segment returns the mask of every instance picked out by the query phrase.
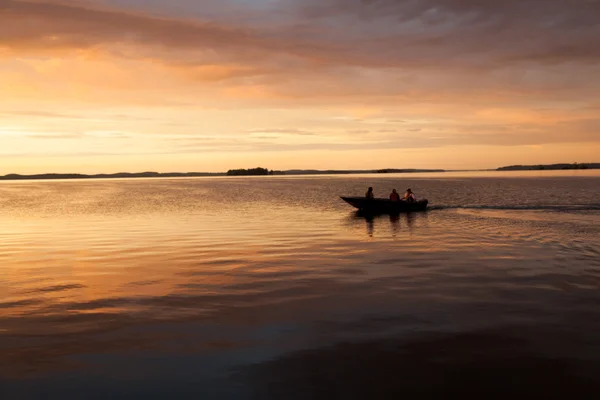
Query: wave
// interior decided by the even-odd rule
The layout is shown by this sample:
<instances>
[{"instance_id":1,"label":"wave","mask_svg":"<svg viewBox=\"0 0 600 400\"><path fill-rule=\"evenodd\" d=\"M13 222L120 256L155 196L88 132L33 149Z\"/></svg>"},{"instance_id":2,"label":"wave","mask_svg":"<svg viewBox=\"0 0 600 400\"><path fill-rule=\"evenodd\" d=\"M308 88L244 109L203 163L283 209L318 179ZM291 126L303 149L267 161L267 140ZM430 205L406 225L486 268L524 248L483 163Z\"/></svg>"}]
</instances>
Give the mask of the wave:
<instances>
[{"instance_id":1,"label":"wave","mask_svg":"<svg viewBox=\"0 0 600 400\"><path fill-rule=\"evenodd\" d=\"M575 204L573 205L436 205L428 207L429 210L461 209L474 210L496 210L519 211L556 211L560 212L579 211L600 211L600 204Z\"/></svg>"}]
</instances>

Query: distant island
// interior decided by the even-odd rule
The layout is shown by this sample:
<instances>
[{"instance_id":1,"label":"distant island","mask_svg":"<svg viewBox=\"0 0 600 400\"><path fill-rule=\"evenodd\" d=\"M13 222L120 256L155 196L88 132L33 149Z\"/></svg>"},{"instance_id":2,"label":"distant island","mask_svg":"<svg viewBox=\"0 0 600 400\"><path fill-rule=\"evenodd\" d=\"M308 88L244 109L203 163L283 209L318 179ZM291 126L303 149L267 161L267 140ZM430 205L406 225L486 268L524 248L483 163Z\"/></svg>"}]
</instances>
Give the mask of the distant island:
<instances>
[{"instance_id":1,"label":"distant island","mask_svg":"<svg viewBox=\"0 0 600 400\"><path fill-rule=\"evenodd\" d=\"M214 173L206 172L187 172L183 173L177 172L168 173L150 172L131 173L97 174L57 173L35 174L31 175L11 174L0 176L0 180L52 180L75 179L105 179L128 178L165 178L188 177L232 176L258 176L281 175L321 175L354 174L389 173L447 172L445 170L437 169L393 169L393 168L374 170L292 170L281 171L271 170L266 168L258 167L247 169L232 169L226 172L218 172Z\"/></svg>"},{"instance_id":2,"label":"distant island","mask_svg":"<svg viewBox=\"0 0 600 400\"><path fill-rule=\"evenodd\" d=\"M441 169L429 169L425 170L415 169L383 169L375 171L378 173L408 173L429 172L446 172L445 170Z\"/></svg>"},{"instance_id":3,"label":"distant island","mask_svg":"<svg viewBox=\"0 0 600 400\"><path fill-rule=\"evenodd\" d=\"M108 174L51 173L27 175L11 173L0 177L0 181L5 180L53 180L76 179L103 179L126 178L162 178L195 177L240 176L261 176L284 175L326 175L359 174L413 173L425 173L458 172L453 170L435 169L402 169L390 168L371 170L334 170L296 169L280 171L259 167L246 169L231 169L226 172L176 172L166 173L152 172L128 173L124 172ZM600 163L558 163L560 164L536 165L512 165L484 171L516 171L539 170L573 170L600 169Z\"/></svg>"},{"instance_id":4,"label":"distant island","mask_svg":"<svg viewBox=\"0 0 600 400\"><path fill-rule=\"evenodd\" d=\"M228 176L254 176L269 175L273 175L274 171L273 170L269 171L269 170L265 168L257 167L258 168L244 169L236 169L228 170L226 174Z\"/></svg>"},{"instance_id":5,"label":"distant island","mask_svg":"<svg viewBox=\"0 0 600 400\"><path fill-rule=\"evenodd\" d=\"M387 168L389 169L369 170L294 170L280 171L287 175L323 175L328 174L332 175L339 174L361 174L384 173L423 173L442 172L446 172L446 170L438 169L397 169Z\"/></svg>"},{"instance_id":6,"label":"distant island","mask_svg":"<svg viewBox=\"0 0 600 400\"><path fill-rule=\"evenodd\" d=\"M513 171L536 170L570 170L593 169L600 169L600 163L574 163L570 164L564 163L559 164L537 165L518 165L508 166L497 168L497 171Z\"/></svg>"}]
</instances>

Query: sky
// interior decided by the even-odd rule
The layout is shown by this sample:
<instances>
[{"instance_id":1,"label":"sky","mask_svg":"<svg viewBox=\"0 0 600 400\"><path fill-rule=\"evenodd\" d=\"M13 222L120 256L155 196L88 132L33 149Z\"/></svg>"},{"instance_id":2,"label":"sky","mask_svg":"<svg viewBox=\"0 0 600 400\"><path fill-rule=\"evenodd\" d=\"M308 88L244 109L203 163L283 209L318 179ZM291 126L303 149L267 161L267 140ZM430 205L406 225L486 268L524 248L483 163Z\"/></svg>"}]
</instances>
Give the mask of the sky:
<instances>
[{"instance_id":1,"label":"sky","mask_svg":"<svg viewBox=\"0 0 600 400\"><path fill-rule=\"evenodd\" d=\"M219 172L234 168L314 169L433 168L462 169L494 168L502 165L600 161L600 0L44 0L34 1L0 0L0 173L191 171Z\"/></svg>"}]
</instances>

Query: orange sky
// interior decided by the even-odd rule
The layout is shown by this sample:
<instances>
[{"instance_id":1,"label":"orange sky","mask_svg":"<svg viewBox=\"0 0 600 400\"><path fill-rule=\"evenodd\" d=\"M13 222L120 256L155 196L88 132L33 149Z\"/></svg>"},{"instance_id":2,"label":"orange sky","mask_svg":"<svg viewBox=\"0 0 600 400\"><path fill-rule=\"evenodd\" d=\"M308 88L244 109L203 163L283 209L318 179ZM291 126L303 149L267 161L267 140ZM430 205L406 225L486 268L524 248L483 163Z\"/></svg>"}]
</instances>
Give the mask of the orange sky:
<instances>
[{"instance_id":1,"label":"orange sky","mask_svg":"<svg viewBox=\"0 0 600 400\"><path fill-rule=\"evenodd\" d=\"M28 1L0 0L0 173L159 171L214 171L259 166L275 169L304 168L490 168L514 163L600 162L600 22L600 2L584 0L481 1L459 0L202 0L68 0Z\"/></svg>"}]
</instances>

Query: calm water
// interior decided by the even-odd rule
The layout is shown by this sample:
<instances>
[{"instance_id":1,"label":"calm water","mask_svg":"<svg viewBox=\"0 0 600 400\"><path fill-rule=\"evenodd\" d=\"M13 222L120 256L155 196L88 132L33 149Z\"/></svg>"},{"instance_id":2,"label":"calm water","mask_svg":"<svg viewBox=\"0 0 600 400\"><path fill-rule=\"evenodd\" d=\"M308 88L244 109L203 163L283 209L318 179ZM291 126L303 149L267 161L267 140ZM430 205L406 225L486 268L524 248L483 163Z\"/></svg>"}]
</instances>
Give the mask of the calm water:
<instances>
[{"instance_id":1,"label":"calm water","mask_svg":"<svg viewBox=\"0 0 600 400\"><path fill-rule=\"evenodd\" d=\"M0 183L0 397L6 399L50 398L254 398L263 399L396 397L416 391L421 398L442 393L500 393L524 391L534 395L596 397L600 386L600 172L403 175L9 182ZM432 208L429 212L367 218L356 215L338 195L362 195L370 184L379 196L411 187L419 197L428 197Z\"/></svg>"}]
</instances>

